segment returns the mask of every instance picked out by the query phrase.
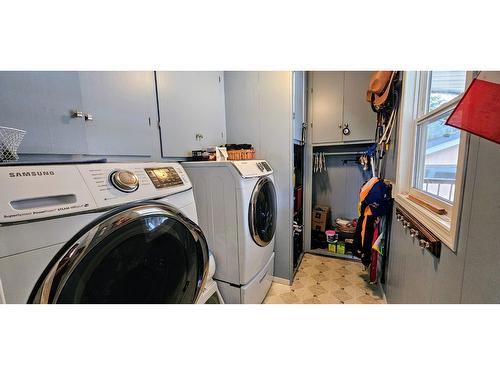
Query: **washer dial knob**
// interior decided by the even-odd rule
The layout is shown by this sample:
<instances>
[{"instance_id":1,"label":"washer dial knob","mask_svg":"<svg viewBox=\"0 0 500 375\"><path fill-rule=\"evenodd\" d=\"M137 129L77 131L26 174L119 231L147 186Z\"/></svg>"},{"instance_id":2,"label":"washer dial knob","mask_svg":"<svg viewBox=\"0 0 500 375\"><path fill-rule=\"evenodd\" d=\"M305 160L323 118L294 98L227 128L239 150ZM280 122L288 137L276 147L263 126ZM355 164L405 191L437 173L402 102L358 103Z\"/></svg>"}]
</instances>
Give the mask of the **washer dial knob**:
<instances>
[{"instance_id":1,"label":"washer dial knob","mask_svg":"<svg viewBox=\"0 0 500 375\"><path fill-rule=\"evenodd\" d=\"M139 187L139 180L136 175L132 172L125 170L116 170L110 174L110 181L113 186L117 189L121 191L126 193L130 193L136 191Z\"/></svg>"}]
</instances>

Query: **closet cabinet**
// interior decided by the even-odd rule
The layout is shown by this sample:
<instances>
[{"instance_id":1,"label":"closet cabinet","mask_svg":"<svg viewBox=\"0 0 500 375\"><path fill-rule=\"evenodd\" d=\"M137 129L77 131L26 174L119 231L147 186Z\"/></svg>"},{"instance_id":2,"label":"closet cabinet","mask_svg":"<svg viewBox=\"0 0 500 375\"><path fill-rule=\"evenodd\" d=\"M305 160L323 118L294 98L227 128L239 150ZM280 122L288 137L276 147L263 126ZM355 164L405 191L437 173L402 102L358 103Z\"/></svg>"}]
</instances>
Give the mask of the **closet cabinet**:
<instances>
[{"instance_id":1,"label":"closet cabinet","mask_svg":"<svg viewBox=\"0 0 500 375\"><path fill-rule=\"evenodd\" d=\"M153 72L128 71L106 72L93 72L80 72L79 77L83 112L88 149L86 153L93 155L116 155L139 156L150 156L152 152L153 130L156 130L157 116L156 98Z\"/></svg>"},{"instance_id":2,"label":"closet cabinet","mask_svg":"<svg viewBox=\"0 0 500 375\"><path fill-rule=\"evenodd\" d=\"M302 71L293 71L293 81L292 94L293 98L292 107L293 138L295 143L300 144L304 141L303 136L303 126L306 121L305 89L306 89L305 84L306 80L305 79L306 72Z\"/></svg>"},{"instance_id":3,"label":"closet cabinet","mask_svg":"<svg viewBox=\"0 0 500 375\"><path fill-rule=\"evenodd\" d=\"M376 115L371 109L370 105L366 100L366 91L372 72L354 71L341 72L337 71L310 72L312 139L312 143L317 145L369 142L374 140L376 127Z\"/></svg>"},{"instance_id":4,"label":"closet cabinet","mask_svg":"<svg viewBox=\"0 0 500 375\"><path fill-rule=\"evenodd\" d=\"M21 129L27 132L19 149L18 153L35 154L72 154L85 153L87 149L86 128L83 117L73 117L74 113L82 111L82 101L79 83L79 72L14 72L2 71L0 75L0 126L11 127Z\"/></svg>"},{"instance_id":5,"label":"closet cabinet","mask_svg":"<svg viewBox=\"0 0 500 375\"><path fill-rule=\"evenodd\" d=\"M226 143L225 124L224 73L215 71L209 72L157 72L156 76L162 147L162 157L183 157L192 156L190 151Z\"/></svg>"}]
</instances>

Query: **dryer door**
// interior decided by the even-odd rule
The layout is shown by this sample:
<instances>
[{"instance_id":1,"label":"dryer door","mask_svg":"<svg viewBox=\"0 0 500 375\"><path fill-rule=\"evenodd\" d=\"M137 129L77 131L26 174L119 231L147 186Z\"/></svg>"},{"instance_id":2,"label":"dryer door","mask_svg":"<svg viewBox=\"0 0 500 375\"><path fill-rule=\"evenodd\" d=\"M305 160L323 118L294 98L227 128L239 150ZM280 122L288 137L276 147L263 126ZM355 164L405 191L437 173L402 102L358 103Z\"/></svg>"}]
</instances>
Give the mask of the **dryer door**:
<instances>
[{"instance_id":1,"label":"dryer door","mask_svg":"<svg viewBox=\"0 0 500 375\"><path fill-rule=\"evenodd\" d=\"M108 213L87 226L63 247L41 276L30 298L30 302L39 303L192 303L196 301L204 285L208 269L208 249L205 238L199 227L176 209L166 204L155 202L144 202L121 207Z\"/></svg>"},{"instance_id":2,"label":"dryer door","mask_svg":"<svg viewBox=\"0 0 500 375\"><path fill-rule=\"evenodd\" d=\"M250 202L249 213L249 220L250 232L255 243L260 246L263 247L270 243L274 236L276 228L277 205L276 198L276 193L274 185L271 179L267 177L261 177L257 183L253 191Z\"/></svg>"}]
</instances>

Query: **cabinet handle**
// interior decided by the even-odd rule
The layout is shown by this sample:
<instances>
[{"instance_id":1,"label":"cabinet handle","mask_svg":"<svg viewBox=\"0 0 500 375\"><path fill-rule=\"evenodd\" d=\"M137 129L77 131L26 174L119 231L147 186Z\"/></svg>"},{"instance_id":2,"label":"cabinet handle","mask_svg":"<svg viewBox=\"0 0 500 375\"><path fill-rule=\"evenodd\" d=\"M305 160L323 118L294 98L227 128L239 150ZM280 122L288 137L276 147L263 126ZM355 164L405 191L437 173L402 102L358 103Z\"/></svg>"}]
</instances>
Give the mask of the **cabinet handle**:
<instances>
[{"instance_id":1,"label":"cabinet handle","mask_svg":"<svg viewBox=\"0 0 500 375\"><path fill-rule=\"evenodd\" d=\"M83 116L85 117L85 121L93 121L93 115L89 113L87 113Z\"/></svg>"},{"instance_id":2,"label":"cabinet handle","mask_svg":"<svg viewBox=\"0 0 500 375\"><path fill-rule=\"evenodd\" d=\"M79 111L71 111L71 118L83 118L83 112Z\"/></svg>"},{"instance_id":3,"label":"cabinet handle","mask_svg":"<svg viewBox=\"0 0 500 375\"><path fill-rule=\"evenodd\" d=\"M343 134L346 136L350 135L351 132L349 128L349 124L347 123L346 122L343 126L345 127L342 130Z\"/></svg>"}]
</instances>

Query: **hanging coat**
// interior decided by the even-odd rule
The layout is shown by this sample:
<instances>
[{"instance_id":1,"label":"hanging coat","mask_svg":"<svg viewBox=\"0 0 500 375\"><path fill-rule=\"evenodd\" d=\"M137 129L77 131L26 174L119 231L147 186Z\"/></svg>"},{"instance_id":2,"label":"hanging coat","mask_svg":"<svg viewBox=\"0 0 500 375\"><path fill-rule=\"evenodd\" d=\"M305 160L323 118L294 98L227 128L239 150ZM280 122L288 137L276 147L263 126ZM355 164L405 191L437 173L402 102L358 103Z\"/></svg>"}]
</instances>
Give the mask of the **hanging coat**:
<instances>
[{"instance_id":1,"label":"hanging coat","mask_svg":"<svg viewBox=\"0 0 500 375\"><path fill-rule=\"evenodd\" d=\"M361 259L362 263L367 267L370 265L372 256L372 246L376 238L374 238L376 221L378 217L386 215L390 205L390 191L388 187L381 178L373 177L362 186L360 193L360 216L356 228L353 245L354 247L354 254Z\"/></svg>"}]
</instances>

